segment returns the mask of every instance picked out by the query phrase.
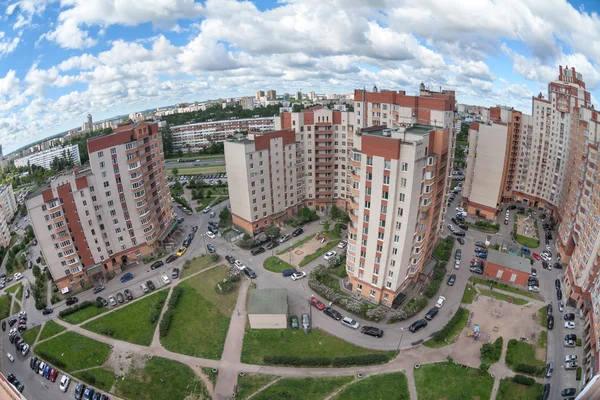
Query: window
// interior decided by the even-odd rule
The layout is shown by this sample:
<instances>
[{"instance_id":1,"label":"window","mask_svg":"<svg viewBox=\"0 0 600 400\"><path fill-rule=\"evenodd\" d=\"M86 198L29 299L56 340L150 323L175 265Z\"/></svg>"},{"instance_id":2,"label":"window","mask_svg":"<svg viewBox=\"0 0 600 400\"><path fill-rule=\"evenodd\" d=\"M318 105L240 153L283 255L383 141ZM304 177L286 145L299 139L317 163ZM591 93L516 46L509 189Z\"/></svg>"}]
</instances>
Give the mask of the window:
<instances>
[{"instance_id":1,"label":"window","mask_svg":"<svg viewBox=\"0 0 600 400\"><path fill-rule=\"evenodd\" d=\"M380 220L380 222L379 227L384 228L385 228L386 222L385 220Z\"/></svg>"},{"instance_id":2,"label":"window","mask_svg":"<svg viewBox=\"0 0 600 400\"><path fill-rule=\"evenodd\" d=\"M98 158L102 158L104 154L103 155L103 151L98 151L97 155L98 153Z\"/></svg>"},{"instance_id":3,"label":"window","mask_svg":"<svg viewBox=\"0 0 600 400\"><path fill-rule=\"evenodd\" d=\"M394 243L399 243L399 239L400 239L399 235L395 235L394 238Z\"/></svg>"},{"instance_id":4,"label":"window","mask_svg":"<svg viewBox=\"0 0 600 400\"><path fill-rule=\"evenodd\" d=\"M403 208L398 208L397 216L398 215L400 217L404 216L403 215Z\"/></svg>"},{"instance_id":5,"label":"window","mask_svg":"<svg viewBox=\"0 0 600 400\"><path fill-rule=\"evenodd\" d=\"M404 202L405 200L405 194L403 193L399 193L399 201Z\"/></svg>"},{"instance_id":6,"label":"window","mask_svg":"<svg viewBox=\"0 0 600 400\"><path fill-rule=\"evenodd\" d=\"M386 170L390 170L391 168L391 160L384 160L384 167Z\"/></svg>"},{"instance_id":7,"label":"window","mask_svg":"<svg viewBox=\"0 0 600 400\"><path fill-rule=\"evenodd\" d=\"M389 185L390 181L390 176L384 176L383 179L383 184Z\"/></svg>"},{"instance_id":8,"label":"window","mask_svg":"<svg viewBox=\"0 0 600 400\"><path fill-rule=\"evenodd\" d=\"M384 233L380 232L378 232L378 238L379 240L383 240L384 238Z\"/></svg>"},{"instance_id":9,"label":"window","mask_svg":"<svg viewBox=\"0 0 600 400\"><path fill-rule=\"evenodd\" d=\"M366 162L366 163L368 166L372 166L373 164L373 158L371 157L367 157Z\"/></svg>"},{"instance_id":10,"label":"window","mask_svg":"<svg viewBox=\"0 0 600 400\"><path fill-rule=\"evenodd\" d=\"M402 171L407 172L408 170L408 163L404 162L403 161L401 166L402 170Z\"/></svg>"},{"instance_id":11,"label":"window","mask_svg":"<svg viewBox=\"0 0 600 400\"><path fill-rule=\"evenodd\" d=\"M370 201L365 201L365 207L366 209L370 209Z\"/></svg>"},{"instance_id":12,"label":"window","mask_svg":"<svg viewBox=\"0 0 600 400\"><path fill-rule=\"evenodd\" d=\"M407 183L407 179L405 178L401 178L400 181L400 186L402 187L406 187Z\"/></svg>"},{"instance_id":13,"label":"window","mask_svg":"<svg viewBox=\"0 0 600 400\"><path fill-rule=\"evenodd\" d=\"M389 193L389 192L384 190L383 192L382 190L382 199L388 199Z\"/></svg>"},{"instance_id":14,"label":"window","mask_svg":"<svg viewBox=\"0 0 600 400\"><path fill-rule=\"evenodd\" d=\"M381 212L382 214L386 214L387 212L387 207L386 205L382 205L381 208Z\"/></svg>"}]
</instances>

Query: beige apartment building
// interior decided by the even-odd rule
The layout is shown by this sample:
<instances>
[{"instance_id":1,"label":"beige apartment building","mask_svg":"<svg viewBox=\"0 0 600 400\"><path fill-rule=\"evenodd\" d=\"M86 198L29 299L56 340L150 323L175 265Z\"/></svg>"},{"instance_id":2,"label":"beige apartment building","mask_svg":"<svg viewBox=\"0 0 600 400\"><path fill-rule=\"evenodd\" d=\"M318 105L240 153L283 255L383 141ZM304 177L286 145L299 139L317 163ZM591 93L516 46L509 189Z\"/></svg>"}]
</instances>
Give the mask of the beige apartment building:
<instances>
[{"instance_id":1,"label":"beige apartment building","mask_svg":"<svg viewBox=\"0 0 600 400\"><path fill-rule=\"evenodd\" d=\"M14 215L17 213L18 209L13 190L12 185L0 185L0 247L8 247L11 239L9 225Z\"/></svg>"},{"instance_id":2,"label":"beige apartment building","mask_svg":"<svg viewBox=\"0 0 600 400\"><path fill-rule=\"evenodd\" d=\"M91 164L55 176L48 184L27 196L26 205L31 218L33 229L54 280L62 292L78 288L85 282L100 283L106 279L108 273L119 272L128 261L137 259L155 251L173 227L174 223L165 176L165 169L162 142L157 123L141 123L117 127L114 133L89 139L87 145Z\"/></svg>"}]
</instances>

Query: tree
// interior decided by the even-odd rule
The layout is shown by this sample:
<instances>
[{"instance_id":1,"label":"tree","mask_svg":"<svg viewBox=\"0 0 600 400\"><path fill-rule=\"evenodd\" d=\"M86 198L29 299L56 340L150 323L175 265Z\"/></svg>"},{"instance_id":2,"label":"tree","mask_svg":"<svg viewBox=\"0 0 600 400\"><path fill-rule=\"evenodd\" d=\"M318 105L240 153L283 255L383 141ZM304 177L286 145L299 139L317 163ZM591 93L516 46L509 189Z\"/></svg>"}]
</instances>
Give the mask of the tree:
<instances>
[{"instance_id":1,"label":"tree","mask_svg":"<svg viewBox=\"0 0 600 400\"><path fill-rule=\"evenodd\" d=\"M224 207L219 214L219 218L221 223L224 225L226 225L230 223L231 219L231 213L227 207Z\"/></svg>"},{"instance_id":2,"label":"tree","mask_svg":"<svg viewBox=\"0 0 600 400\"><path fill-rule=\"evenodd\" d=\"M273 225L264 230L265 235L272 239L279 237L281 231L279 227Z\"/></svg>"},{"instance_id":3,"label":"tree","mask_svg":"<svg viewBox=\"0 0 600 400\"><path fill-rule=\"evenodd\" d=\"M177 177L179 172L178 169L179 168L173 168L171 171L174 177Z\"/></svg>"},{"instance_id":4,"label":"tree","mask_svg":"<svg viewBox=\"0 0 600 400\"><path fill-rule=\"evenodd\" d=\"M333 220L337 220L339 218L340 214L340 210L337 206L336 204L333 204L330 209L330 213L331 217Z\"/></svg>"},{"instance_id":5,"label":"tree","mask_svg":"<svg viewBox=\"0 0 600 400\"><path fill-rule=\"evenodd\" d=\"M330 223L327 219L324 223L324 229L322 229L326 232L329 231L330 225Z\"/></svg>"},{"instance_id":6,"label":"tree","mask_svg":"<svg viewBox=\"0 0 600 400\"><path fill-rule=\"evenodd\" d=\"M161 133L163 144L164 157L169 158L173 156L173 137L172 132L168 124L166 126L159 129Z\"/></svg>"},{"instance_id":7,"label":"tree","mask_svg":"<svg viewBox=\"0 0 600 400\"><path fill-rule=\"evenodd\" d=\"M457 145L455 149L455 159L458 160L464 160L465 158L465 153L464 149L462 145Z\"/></svg>"}]
</instances>

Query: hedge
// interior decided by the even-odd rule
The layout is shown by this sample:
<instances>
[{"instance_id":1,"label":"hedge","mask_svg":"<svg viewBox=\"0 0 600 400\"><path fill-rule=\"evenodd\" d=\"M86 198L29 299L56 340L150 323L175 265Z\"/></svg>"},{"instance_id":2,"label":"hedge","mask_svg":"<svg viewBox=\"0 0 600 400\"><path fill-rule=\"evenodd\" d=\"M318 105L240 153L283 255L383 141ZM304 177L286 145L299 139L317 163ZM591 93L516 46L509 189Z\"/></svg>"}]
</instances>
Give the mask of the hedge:
<instances>
[{"instance_id":1,"label":"hedge","mask_svg":"<svg viewBox=\"0 0 600 400\"><path fill-rule=\"evenodd\" d=\"M66 364L62 361L42 351L37 351L38 356L43 359L48 363L53 365L59 368L64 369Z\"/></svg>"},{"instance_id":2,"label":"hedge","mask_svg":"<svg viewBox=\"0 0 600 400\"><path fill-rule=\"evenodd\" d=\"M531 386L535 384L535 379L523 375L517 374L512 378L514 382L520 384L528 386Z\"/></svg>"},{"instance_id":3,"label":"hedge","mask_svg":"<svg viewBox=\"0 0 600 400\"><path fill-rule=\"evenodd\" d=\"M309 357L287 356L274 355L270 356L266 356L262 359L266 364L300 366L332 366L337 367L361 365L378 364L384 363L389 361L389 356L385 354L368 354L364 355L358 355L332 358L328 357Z\"/></svg>"},{"instance_id":4,"label":"hedge","mask_svg":"<svg viewBox=\"0 0 600 400\"><path fill-rule=\"evenodd\" d=\"M503 342L503 337L498 337L495 342L491 343L487 343L483 344L480 350L480 356L482 363L486 363L491 364L495 363L499 361L501 357Z\"/></svg>"},{"instance_id":5,"label":"hedge","mask_svg":"<svg viewBox=\"0 0 600 400\"><path fill-rule=\"evenodd\" d=\"M438 342L444 340L445 338L454 328L460 321L465 313L469 313L467 309L460 307L450 321L439 331L434 335L433 339Z\"/></svg>"},{"instance_id":6,"label":"hedge","mask_svg":"<svg viewBox=\"0 0 600 400\"><path fill-rule=\"evenodd\" d=\"M535 374L537 371L537 367L533 365L527 364L518 364L515 369L518 373L519 372L530 374Z\"/></svg>"},{"instance_id":7,"label":"hedge","mask_svg":"<svg viewBox=\"0 0 600 400\"><path fill-rule=\"evenodd\" d=\"M580 367L578 367L576 371L576 379L577 381L581 380L582 376L582 368Z\"/></svg>"},{"instance_id":8,"label":"hedge","mask_svg":"<svg viewBox=\"0 0 600 400\"><path fill-rule=\"evenodd\" d=\"M165 337L168 333L174 312L178 302L183 290L180 286L176 286L173 291L169 300L167 308L160 322L159 333L161 337ZM160 315L160 308L158 311L158 315ZM162 309L162 304L160 306ZM153 315L151 313L151 318Z\"/></svg>"},{"instance_id":9,"label":"hedge","mask_svg":"<svg viewBox=\"0 0 600 400\"><path fill-rule=\"evenodd\" d=\"M429 298L431 298L435 296L438 291L440 287L440 283L436 282L433 282L428 285L426 291L425 289L424 295Z\"/></svg>"},{"instance_id":10,"label":"hedge","mask_svg":"<svg viewBox=\"0 0 600 400\"><path fill-rule=\"evenodd\" d=\"M98 307L98 303L96 302L88 301L84 301L71 307L65 309L59 312L59 317L65 317L75 313L79 311L92 306L97 307Z\"/></svg>"}]
</instances>

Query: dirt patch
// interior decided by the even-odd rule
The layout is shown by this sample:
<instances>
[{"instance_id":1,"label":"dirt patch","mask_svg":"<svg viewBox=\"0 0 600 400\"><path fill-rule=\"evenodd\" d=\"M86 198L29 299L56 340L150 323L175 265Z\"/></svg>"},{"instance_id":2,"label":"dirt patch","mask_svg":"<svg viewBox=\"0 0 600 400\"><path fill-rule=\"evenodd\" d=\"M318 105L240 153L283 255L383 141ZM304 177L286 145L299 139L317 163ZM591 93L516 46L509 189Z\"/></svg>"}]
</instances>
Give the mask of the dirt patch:
<instances>
[{"instance_id":1,"label":"dirt patch","mask_svg":"<svg viewBox=\"0 0 600 400\"><path fill-rule=\"evenodd\" d=\"M323 243L315 237L311 240L292 250L277 256L282 260L290 264L296 268L298 268L299 263L308 255L314 253L328 241L327 237ZM281 245L285 246L285 243Z\"/></svg>"},{"instance_id":2,"label":"dirt patch","mask_svg":"<svg viewBox=\"0 0 600 400\"><path fill-rule=\"evenodd\" d=\"M190 368L194 371L194 372L203 382L212 399L214 396L214 389L213 384L210 380L202 371L201 366L197 365L195 365ZM187 396L185 400L192 400L201 399L204 397L198 397L198 395L192 394L191 394Z\"/></svg>"},{"instance_id":3,"label":"dirt patch","mask_svg":"<svg viewBox=\"0 0 600 400\"><path fill-rule=\"evenodd\" d=\"M116 374L120 376L124 376L132 370L139 369L143 369L147 360L144 356L129 352L121 352L113 350L106 364L110 369L114 370Z\"/></svg>"},{"instance_id":4,"label":"dirt patch","mask_svg":"<svg viewBox=\"0 0 600 400\"><path fill-rule=\"evenodd\" d=\"M538 231L535 225L533 216L527 216L517 215L518 218L517 223L517 234L528 237L534 238L538 239Z\"/></svg>"}]
</instances>

